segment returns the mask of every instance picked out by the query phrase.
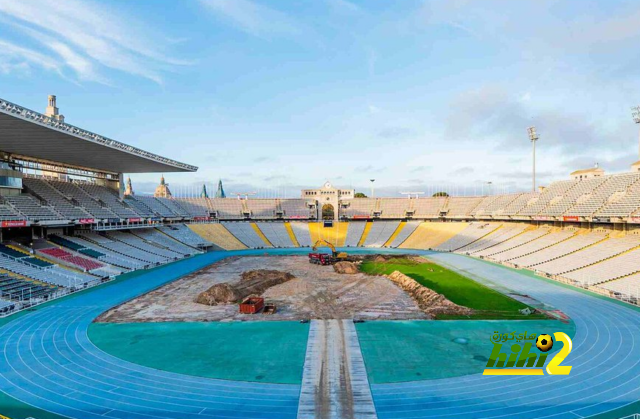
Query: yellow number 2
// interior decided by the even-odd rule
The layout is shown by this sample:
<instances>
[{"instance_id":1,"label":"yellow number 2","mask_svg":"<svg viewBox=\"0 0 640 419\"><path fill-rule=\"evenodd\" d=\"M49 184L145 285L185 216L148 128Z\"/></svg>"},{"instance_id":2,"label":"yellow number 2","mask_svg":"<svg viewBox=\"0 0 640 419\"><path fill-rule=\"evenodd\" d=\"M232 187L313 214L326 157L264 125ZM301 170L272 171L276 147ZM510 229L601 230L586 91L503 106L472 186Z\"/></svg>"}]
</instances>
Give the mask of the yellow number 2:
<instances>
[{"instance_id":1,"label":"yellow number 2","mask_svg":"<svg viewBox=\"0 0 640 419\"><path fill-rule=\"evenodd\" d=\"M562 332L555 332L554 336L557 342L562 342L563 346L561 350L551 359L546 368L547 373L551 375L568 375L573 367L571 366L560 366L561 362L568 356L572 349L572 342L568 335Z\"/></svg>"}]
</instances>

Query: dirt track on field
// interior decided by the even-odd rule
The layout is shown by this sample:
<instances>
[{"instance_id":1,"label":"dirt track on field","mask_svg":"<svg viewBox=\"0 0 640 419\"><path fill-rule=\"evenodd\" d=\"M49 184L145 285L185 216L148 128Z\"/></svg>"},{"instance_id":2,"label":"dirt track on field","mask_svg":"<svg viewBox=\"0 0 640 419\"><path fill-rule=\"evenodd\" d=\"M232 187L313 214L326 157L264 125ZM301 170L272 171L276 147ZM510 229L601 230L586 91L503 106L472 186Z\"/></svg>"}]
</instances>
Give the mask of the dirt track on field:
<instances>
[{"instance_id":1,"label":"dirt track on field","mask_svg":"<svg viewBox=\"0 0 640 419\"><path fill-rule=\"evenodd\" d=\"M96 321L120 323L130 322L211 321L259 321L317 319L422 319L429 318L420 309L412 298L385 277L370 276L362 273L350 274L335 273L333 266L309 265L307 256L257 256L227 258L113 309L100 316ZM262 295L267 303L276 303L277 313L269 315L239 315L237 304L224 304L211 306L195 303L197 296L214 285L223 283L238 284L243 273L260 269L268 269L291 273L296 278L269 288Z\"/></svg>"}]
</instances>

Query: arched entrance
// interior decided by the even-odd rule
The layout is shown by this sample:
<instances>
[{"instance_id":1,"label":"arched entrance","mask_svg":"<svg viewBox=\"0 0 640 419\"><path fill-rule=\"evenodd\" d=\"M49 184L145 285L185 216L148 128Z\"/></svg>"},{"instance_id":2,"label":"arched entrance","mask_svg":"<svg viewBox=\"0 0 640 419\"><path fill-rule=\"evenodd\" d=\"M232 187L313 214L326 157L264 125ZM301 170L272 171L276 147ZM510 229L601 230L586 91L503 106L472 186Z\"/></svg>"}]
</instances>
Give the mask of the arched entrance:
<instances>
[{"instance_id":1,"label":"arched entrance","mask_svg":"<svg viewBox=\"0 0 640 419\"><path fill-rule=\"evenodd\" d=\"M325 220L334 220L335 213L334 206L331 204L324 204L322 208L322 219Z\"/></svg>"}]
</instances>

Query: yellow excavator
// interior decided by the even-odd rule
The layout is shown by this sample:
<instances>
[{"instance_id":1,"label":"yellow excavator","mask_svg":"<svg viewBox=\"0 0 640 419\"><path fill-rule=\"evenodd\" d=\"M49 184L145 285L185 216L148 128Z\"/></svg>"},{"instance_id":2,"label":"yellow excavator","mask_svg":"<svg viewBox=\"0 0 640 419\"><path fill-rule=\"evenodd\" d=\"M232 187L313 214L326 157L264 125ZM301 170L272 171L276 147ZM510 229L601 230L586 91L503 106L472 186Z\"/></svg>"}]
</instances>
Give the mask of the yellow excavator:
<instances>
[{"instance_id":1,"label":"yellow excavator","mask_svg":"<svg viewBox=\"0 0 640 419\"><path fill-rule=\"evenodd\" d=\"M322 239L316 241L312 248L313 252L309 254L309 262L314 264L325 265L330 265L342 260L346 260L348 256L347 253L343 252L338 253L334 245L327 241ZM315 253L319 247L329 247L332 251L331 255L320 253Z\"/></svg>"}]
</instances>

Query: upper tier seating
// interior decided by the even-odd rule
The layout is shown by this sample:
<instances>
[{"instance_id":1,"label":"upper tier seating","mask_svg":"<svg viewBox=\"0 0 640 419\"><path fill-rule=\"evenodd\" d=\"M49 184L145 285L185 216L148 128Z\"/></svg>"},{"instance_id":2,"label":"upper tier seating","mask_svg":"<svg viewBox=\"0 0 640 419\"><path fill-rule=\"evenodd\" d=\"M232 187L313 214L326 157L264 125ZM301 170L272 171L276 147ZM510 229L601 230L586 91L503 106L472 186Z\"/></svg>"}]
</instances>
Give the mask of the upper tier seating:
<instances>
[{"instance_id":1,"label":"upper tier seating","mask_svg":"<svg viewBox=\"0 0 640 419\"><path fill-rule=\"evenodd\" d=\"M78 186L84 190L88 194L96 199L98 199L108 205L110 210L120 218L124 219L133 218L138 218L141 216L119 199L118 192L110 188L103 186L87 183L79 183Z\"/></svg>"},{"instance_id":2,"label":"upper tier seating","mask_svg":"<svg viewBox=\"0 0 640 419\"><path fill-rule=\"evenodd\" d=\"M172 212L175 216L185 218L190 218L189 212L181 205L181 201L176 200L167 198L157 197L159 198L154 198L158 201Z\"/></svg>"},{"instance_id":3,"label":"upper tier seating","mask_svg":"<svg viewBox=\"0 0 640 419\"><path fill-rule=\"evenodd\" d=\"M609 197L607 202L600 210L596 212L595 216L612 217L626 217L630 215L640 208L640 179L634 183L623 193L615 193Z\"/></svg>"},{"instance_id":4,"label":"upper tier seating","mask_svg":"<svg viewBox=\"0 0 640 419\"><path fill-rule=\"evenodd\" d=\"M283 213L283 217L287 219L309 219L312 211L307 205L308 200L298 199L279 199L281 209Z\"/></svg>"},{"instance_id":5,"label":"upper tier seating","mask_svg":"<svg viewBox=\"0 0 640 419\"><path fill-rule=\"evenodd\" d=\"M377 198L355 198L345 202L347 205L347 207L342 209L342 214L350 218L357 217L372 217L377 205Z\"/></svg>"},{"instance_id":6,"label":"upper tier seating","mask_svg":"<svg viewBox=\"0 0 640 419\"><path fill-rule=\"evenodd\" d=\"M578 200L578 203L568 210L565 214L577 216L590 216L603 207L609 198L618 194L622 194L634 183L640 179L640 173L630 173L603 177L604 181L592 193L585 195Z\"/></svg>"},{"instance_id":7,"label":"upper tier seating","mask_svg":"<svg viewBox=\"0 0 640 419\"><path fill-rule=\"evenodd\" d=\"M0 196L0 221L8 221L25 220L27 219L26 214L24 215L22 214L8 202L7 202Z\"/></svg>"},{"instance_id":8,"label":"upper tier seating","mask_svg":"<svg viewBox=\"0 0 640 419\"><path fill-rule=\"evenodd\" d=\"M42 179L29 178L25 177L23 180L23 185L29 190L44 200L66 219L74 220L94 218L88 212L63 196L58 190L52 187L49 183Z\"/></svg>"},{"instance_id":9,"label":"upper tier seating","mask_svg":"<svg viewBox=\"0 0 640 419\"><path fill-rule=\"evenodd\" d=\"M529 216L535 216L543 212L549 203L557 200L565 194L576 182L572 180L568 180L564 181L559 181L551 184L540 193L535 201L531 202L516 215Z\"/></svg>"},{"instance_id":10,"label":"upper tier seating","mask_svg":"<svg viewBox=\"0 0 640 419\"><path fill-rule=\"evenodd\" d=\"M584 248L606 238L606 233L589 233L587 234L580 234L573 236L569 239L558 243L552 246L533 253L509 260L510 262L518 266L531 267L569 254Z\"/></svg>"},{"instance_id":11,"label":"upper tier seating","mask_svg":"<svg viewBox=\"0 0 640 419\"><path fill-rule=\"evenodd\" d=\"M379 205L381 213L381 218L404 218L406 215L406 211L410 209L411 204L410 200L405 198L379 198Z\"/></svg>"},{"instance_id":12,"label":"upper tier seating","mask_svg":"<svg viewBox=\"0 0 640 419\"><path fill-rule=\"evenodd\" d=\"M146 206L156 216L164 218L179 218L181 217L166 206L157 198L149 196L135 196L131 198L140 202Z\"/></svg>"},{"instance_id":13,"label":"upper tier seating","mask_svg":"<svg viewBox=\"0 0 640 419\"><path fill-rule=\"evenodd\" d=\"M183 224L169 224L171 225L162 226L158 228L161 231L179 241L188 245L196 248L203 247L210 247L212 243L204 239L193 231Z\"/></svg>"},{"instance_id":14,"label":"upper tier seating","mask_svg":"<svg viewBox=\"0 0 640 419\"><path fill-rule=\"evenodd\" d=\"M457 234L439 245L432 247L436 250L443 251L455 251L465 247L495 230L499 226L489 223L475 222L470 224Z\"/></svg>"},{"instance_id":15,"label":"upper tier seating","mask_svg":"<svg viewBox=\"0 0 640 419\"><path fill-rule=\"evenodd\" d=\"M195 201L192 199L179 199L178 205L183 208L187 212L190 217L209 217L209 210L207 206L202 204L201 202Z\"/></svg>"},{"instance_id":16,"label":"upper tier seating","mask_svg":"<svg viewBox=\"0 0 640 419\"><path fill-rule=\"evenodd\" d=\"M519 194L515 199L505 206L503 210L497 210L495 214L498 216L513 216L524 210L538 200L540 194L537 192L530 192L528 193Z\"/></svg>"},{"instance_id":17,"label":"upper tier seating","mask_svg":"<svg viewBox=\"0 0 640 419\"><path fill-rule=\"evenodd\" d=\"M483 199L483 197L466 197L449 197L447 201L446 206L443 210L449 218L468 218L473 210L478 206Z\"/></svg>"},{"instance_id":18,"label":"upper tier seating","mask_svg":"<svg viewBox=\"0 0 640 419\"><path fill-rule=\"evenodd\" d=\"M247 209L251 214L251 218L256 219L275 219L277 210L277 200L273 199L248 199L243 202L246 204Z\"/></svg>"},{"instance_id":19,"label":"upper tier seating","mask_svg":"<svg viewBox=\"0 0 640 419\"><path fill-rule=\"evenodd\" d=\"M232 198L215 198L209 200L212 210L217 212L218 218L223 219L244 219L243 210L244 212L243 200Z\"/></svg>"},{"instance_id":20,"label":"upper tier seating","mask_svg":"<svg viewBox=\"0 0 640 419\"><path fill-rule=\"evenodd\" d=\"M147 205L131 196L126 196L125 201L140 217L145 218L151 218L157 216Z\"/></svg>"},{"instance_id":21,"label":"upper tier seating","mask_svg":"<svg viewBox=\"0 0 640 419\"><path fill-rule=\"evenodd\" d=\"M51 180L47 182L64 196L76 202L95 219L108 219L112 218L115 219L119 218L115 213L108 208L104 207L84 191L73 183L68 182L56 181Z\"/></svg>"},{"instance_id":22,"label":"upper tier seating","mask_svg":"<svg viewBox=\"0 0 640 419\"><path fill-rule=\"evenodd\" d=\"M400 223L399 221L374 221L364 243L364 247L382 247L387 240L388 240L398 227Z\"/></svg>"},{"instance_id":23,"label":"upper tier seating","mask_svg":"<svg viewBox=\"0 0 640 419\"><path fill-rule=\"evenodd\" d=\"M594 190L604 183L607 180L603 177L596 178L584 179L579 181L575 181L573 186L559 198L550 203L550 205L545 209L544 214L548 216L559 216L565 214L579 199L583 199L594 192Z\"/></svg>"},{"instance_id":24,"label":"upper tier seating","mask_svg":"<svg viewBox=\"0 0 640 419\"><path fill-rule=\"evenodd\" d=\"M447 201L447 197L428 197L426 198L418 198L409 200L405 200L405 202L410 202L414 211L413 217L418 218L436 218L440 216L440 213L445 206ZM384 202L387 199L383 199Z\"/></svg>"},{"instance_id":25,"label":"upper tier seating","mask_svg":"<svg viewBox=\"0 0 640 419\"><path fill-rule=\"evenodd\" d=\"M591 265L629 250L640 245L640 236L633 235L629 235L621 238L610 238L597 243L585 249L551 261L534 266L536 271L552 275L561 275L571 271Z\"/></svg>"},{"instance_id":26,"label":"upper tier seating","mask_svg":"<svg viewBox=\"0 0 640 419\"><path fill-rule=\"evenodd\" d=\"M274 247L295 247L294 243L292 242L286 229L284 223L280 222L258 222L256 224L269 241L272 243Z\"/></svg>"},{"instance_id":27,"label":"upper tier seating","mask_svg":"<svg viewBox=\"0 0 640 419\"><path fill-rule=\"evenodd\" d=\"M523 194L507 194L501 195L494 196L494 199L488 202L483 208L479 210L479 207L475 209L475 215L480 218L484 217L488 217L497 216L501 215L509 205L521 196Z\"/></svg>"},{"instance_id":28,"label":"upper tier seating","mask_svg":"<svg viewBox=\"0 0 640 419\"><path fill-rule=\"evenodd\" d=\"M36 221L59 220L64 218L61 214L57 213L52 207L41 205L39 201L30 195L24 194L19 195L5 197L5 202L15 208L15 210L25 215L28 220L32 221Z\"/></svg>"}]
</instances>

